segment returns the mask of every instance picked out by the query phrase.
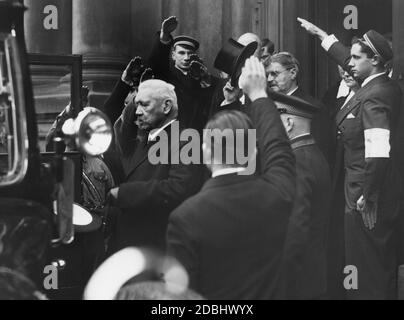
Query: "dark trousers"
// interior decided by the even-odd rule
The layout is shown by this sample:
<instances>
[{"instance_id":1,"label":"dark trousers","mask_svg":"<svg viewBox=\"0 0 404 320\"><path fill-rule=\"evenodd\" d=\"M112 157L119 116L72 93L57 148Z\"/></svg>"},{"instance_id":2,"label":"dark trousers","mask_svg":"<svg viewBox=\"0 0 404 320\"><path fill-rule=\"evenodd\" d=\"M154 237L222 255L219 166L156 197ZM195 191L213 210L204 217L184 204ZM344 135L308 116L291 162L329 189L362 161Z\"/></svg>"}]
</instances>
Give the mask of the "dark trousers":
<instances>
[{"instance_id":1,"label":"dark trousers","mask_svg":"<svg viewBox=\"0 0 404 320\"><path fill-rule=\"evenodd\" d=\"M350 300L393 300L397 298L397 224L398 204L379 204L378 219L374 229L370 230L365 227L362 217L358 212L354 211L345 214L345 266L355 266L358 271L358 290L347 290L347 298Z\"/></svg>"}]
</instances>

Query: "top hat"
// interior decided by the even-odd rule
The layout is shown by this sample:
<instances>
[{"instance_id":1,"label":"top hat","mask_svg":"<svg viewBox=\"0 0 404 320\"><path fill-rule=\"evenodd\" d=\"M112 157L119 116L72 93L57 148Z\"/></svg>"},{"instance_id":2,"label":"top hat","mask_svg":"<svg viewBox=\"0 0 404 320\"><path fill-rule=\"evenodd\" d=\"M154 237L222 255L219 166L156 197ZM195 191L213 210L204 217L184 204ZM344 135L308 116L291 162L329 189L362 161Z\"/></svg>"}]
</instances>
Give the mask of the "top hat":
<instances>
[{"instance_id":1,"label":"top hat","mask_svg":"<svg viewBox=\"0 0 404 320\"><path fill-rule=\"evenodd\" d=\"M196 51L198 50L200 46L199 42L195 39L191 37L187 36L179 36L175 38L174 37L173 46L174 48L177 44L178 45L189 47Z\"/></svg>"},{"instance_id":2,"label":"top hat","mask_svg":"<svg viewBox=\"0 0 404 320\"><path fill-rule=\"evenodd\" d=\"M283 94L272 90L268 90L268 95L275 103L279 112L286 114L294 115L306 118L311 119L320 111L320 108L300 98Z\"/></svg>"},{"instance_id":3,"label":"top hat","mask_svg":"<svg viewBox=\"0 0 404 320\"><path fill-rule=\"evenodd\" d=\"M242 68L244 65L246 60L253 55L256 50L258 46L258 42L253 42L246 46L244 46L233 39L230 38L218 54L214 63L214 67L230 75L231 80L231 84L233 87L237 86L237 81L241 74Z\"/></svg>"}]
</instances>

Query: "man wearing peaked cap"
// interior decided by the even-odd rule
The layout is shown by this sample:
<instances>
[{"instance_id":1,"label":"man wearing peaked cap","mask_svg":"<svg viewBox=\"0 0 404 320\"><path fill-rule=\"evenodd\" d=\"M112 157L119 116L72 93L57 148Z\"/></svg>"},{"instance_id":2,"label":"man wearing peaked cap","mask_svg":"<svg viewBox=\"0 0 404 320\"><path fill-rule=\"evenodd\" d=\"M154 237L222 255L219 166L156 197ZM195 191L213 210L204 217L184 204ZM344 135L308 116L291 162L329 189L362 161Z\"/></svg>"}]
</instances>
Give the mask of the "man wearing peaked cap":
<instances>
[{"instance_id":1,"label":"man wearing peaked cap","mask_svg":"<svg viewBox=\"0 0 404 320\"><path fill-rule=\"evenodd\" d=\"M153 70L157 79L161 79L174 85L178 100L179 112L178 119L184 128L192 128L201 130L206 123L215 79L209 74L201 59L196 54L200 46L199 42L195 39L191 37L183 35L174 38L171 34L178 28L178 22L177 18L173 16L163 21L161 31L157 36L156 41L149 59L149 65Z\"/></svg>"},{"instance_id":2,"label":"man wearing peaked cap","mask_svg":"<svg viewBox=\"0 0 404 320\"><path fill-rule=\"evenodd\" d=\"M269 96L273 99L281 115L281 119L291 142L292 149L296 158L296 194L293 209L289 221L281 270L280 291L280 298L285 299L311 300L324 298L326 294L326 263L327 237L331 192L331 181L328 163L311 135L311 121L320 108L299 98L270 91Z\"/></svg>"},{"instance_id":3,"label":"man wearing peaked cap","mask_svg":"<svg viewBox=\"0 0 404 320\"><path fill-rule=\"evenodd\" d=\"M358 269L359 285L358 290L350 290L346 291L348 299L395 299L397 294L396 290L397 280L397 241L396 237L401 189L400 175L402 167L397 135L398 130L403 130L403 124L399 123L400 106L402 97L401 91L397 83L388 77L386 67L394 55L387 40L376 31L370 30L360 39L354 39L350 50L341 44L334 35L329 35L324 31L307 21L299 18L298 20L309 33L321 39L323 47L338 64L349 68L354 77L361 82L361 87L354 96L337 114L336 121L338 131L338 146L343 161L337 159L336 168L338 175L344 174L344 190L335 190L345 194L345 264L354 266Z\"/></svg>"},{"instance_id":4,"label":"man wearing peaked cap","mask_svg":"<svg viewBox=\"0 0 404 320\"><path fill-rule=\"evenodd\" d=\"M188 36L177 36L179 37L175 37L173 41L173 47L180 46L187 47L193 51L195 52L198 51L198 50L200 46L199 42L193 38Z\"/></svg>"}]
</instances>

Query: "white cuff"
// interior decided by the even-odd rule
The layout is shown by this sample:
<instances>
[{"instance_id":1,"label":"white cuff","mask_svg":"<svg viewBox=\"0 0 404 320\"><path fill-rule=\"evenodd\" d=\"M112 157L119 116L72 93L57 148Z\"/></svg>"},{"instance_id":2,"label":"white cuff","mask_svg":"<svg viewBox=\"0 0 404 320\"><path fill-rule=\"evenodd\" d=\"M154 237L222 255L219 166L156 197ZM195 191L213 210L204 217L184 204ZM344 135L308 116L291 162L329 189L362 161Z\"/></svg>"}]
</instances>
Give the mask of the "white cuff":
<instances>
[{"instance_id":1,"label":"white cuff","mask_svg":"<svg viewBox=\"0 0 404 320\"><path fill-rule=\"evenodd\" d=\"M391 149L390 142L390 131L386 129L375 128L369 129L364 131L365 139L365 159L380 158L390 158L390 153Z\"/></svg>"},{"instance_id":2,"label":"white cuff","mask_svg":"<svg viewBox=\"0 0 404 320\"><path fill-rule=\"evenodd\" d=\"M329 51L332 45L339 41L335 36L334 34L328 36L322 41L321 45L327 52Z\"/></svg>"}]
</instances>

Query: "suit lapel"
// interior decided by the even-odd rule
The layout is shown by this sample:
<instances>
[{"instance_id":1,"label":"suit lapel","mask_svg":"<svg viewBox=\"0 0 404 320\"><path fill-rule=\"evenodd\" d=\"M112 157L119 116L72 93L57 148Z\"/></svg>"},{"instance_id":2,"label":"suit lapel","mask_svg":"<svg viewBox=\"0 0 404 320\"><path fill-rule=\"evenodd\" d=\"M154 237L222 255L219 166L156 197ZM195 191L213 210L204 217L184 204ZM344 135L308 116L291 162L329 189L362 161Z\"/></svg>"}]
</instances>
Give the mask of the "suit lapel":
<instances>
[{"instance_id":1,"label":"suit lapel","mask_svg":"<svg viewBox=\"0 0 404 320\"><path fill-rule=\"evenodd\" d=\"M129 170L127 175L126 176L126 180L132 175L141 164L145 162L148 157L148 153L150 146L148 145L143 147L142 145L138 144L136 148L141 148L144 150L136 150L135 152L140 154L134 155L131 161L133 161L133 165L131 169Z\"/></svg>"},{"instance_id":2,"label":"suit lapel","mask_svg":"<svg viewBox=\"0 0 404 320\"><path fill-rule=\"evenodd\" d=\"M140 155L134 159L134 163L133 167L129 172L127 175L127 179L128 178L148 159L149 149L158 141L149 141L146 146L144 146L142 151ZM171 140L171 128L172 124L168 126L163 130L167 133L168 139L169 144ZM168 152L170 152L171 145L168 149ZM137 146L140 147L142 146Z\"/></svg>"},{"instance_id":3,"label":"suit lapel","mask_svg":"<svg viewBox=\"0 0 404 320\"><path fill-rule=\"evenodd\" d=\"M337 122L337 126L339 126L345 119L354 109L360 105L361 101L362 92L358 91L351 99L348 103L348 105L346 106L337 113L337 117L336 118Z\"/></svg>"},{"instance_id":4,"label":"suit lapel","mask_svg":"<svg viewBox=\"0 0 404 320\"><path fill-rule=\"evenodd\" d=\"M389 81L389 78L385 75L381 76L379 76L375 78L368 83L363 87L359 89L355 95L352 98L346 107L339 111L337 115L337 126L341 125L341 124L345 119L354 109L360 105L363 98L365 94L373 88L374 86L384 82Z\"/></svg>"}]
</instances>

